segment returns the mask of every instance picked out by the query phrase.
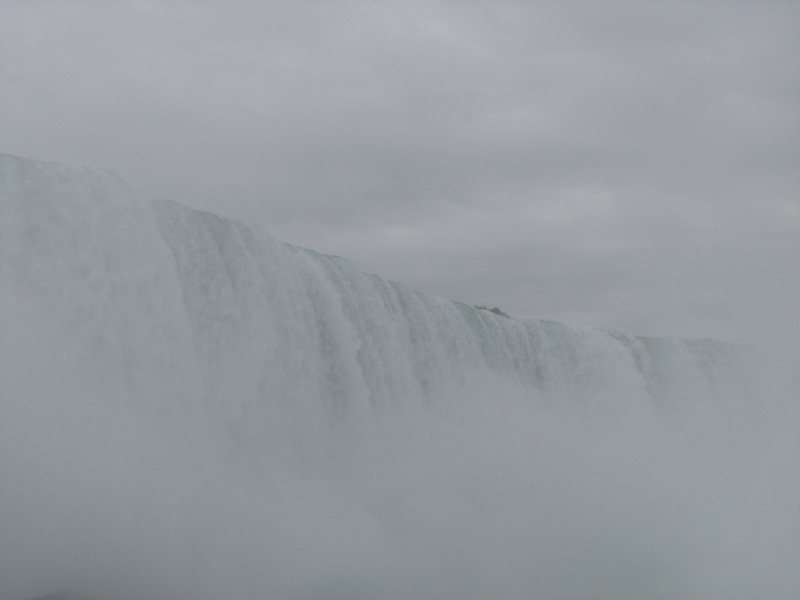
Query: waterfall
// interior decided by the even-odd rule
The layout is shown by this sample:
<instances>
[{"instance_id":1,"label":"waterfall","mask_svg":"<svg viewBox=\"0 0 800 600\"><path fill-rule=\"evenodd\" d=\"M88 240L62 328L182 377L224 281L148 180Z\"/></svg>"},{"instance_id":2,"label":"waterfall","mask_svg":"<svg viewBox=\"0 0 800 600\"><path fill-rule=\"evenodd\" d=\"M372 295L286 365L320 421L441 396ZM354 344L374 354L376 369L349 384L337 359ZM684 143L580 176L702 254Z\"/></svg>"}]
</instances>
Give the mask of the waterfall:
<instances>
[{"instance_id":1,"label":"waterfall","mask_svg":"<svg viewBox=\"0 0 800 600\"><path fill-rule=\"evenodd\" d=\"M0 596L19 600L63 586L107 598L457 598L711 598L791 597L797 586L797 481L793 474L797 407L784 387L766 390L752 351L711 340L656 339L538 320L521 320L419 292L360 270L349 261L276 241L262 228L165 201L142 201L114 174L3 156L0 163L2 322L2 516Z\"/></svg>"}]
</instances>

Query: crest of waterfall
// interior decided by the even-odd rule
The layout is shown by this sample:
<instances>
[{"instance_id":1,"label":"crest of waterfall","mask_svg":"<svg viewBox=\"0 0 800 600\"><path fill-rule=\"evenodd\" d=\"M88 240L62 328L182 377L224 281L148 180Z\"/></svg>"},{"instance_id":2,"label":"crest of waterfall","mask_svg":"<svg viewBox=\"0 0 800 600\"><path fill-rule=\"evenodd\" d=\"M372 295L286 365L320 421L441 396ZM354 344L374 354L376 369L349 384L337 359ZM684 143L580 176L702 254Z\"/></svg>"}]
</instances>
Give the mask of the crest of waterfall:
<instances>
[{"instance_id":1,"label":"crest of waterfall","mask_svg":"<svg viewBox=\"0 0 800 600\"><path fill-rule=\"evenodd\" d=\"M320 427L334 416L390 411L444 410L468 389L505 383L543 404L574 403L600 409L622 402L655 405L676 402L685 396L715 400L740 388L732 347L710 341L640 339L621 331L571 327L554 322L510 319L460 303L416 292L379 276L363 273L347 260L280 243L261 228L167 202L139 201L124 183L107 171L67 167L3 156L3 274L6 288L16 290L56 322L98 372L120 384L130 400L162 413L192 415L224 427L233 435L258 438L277 418L293 420L295 427Z\"/></svg>"}]
</instances>

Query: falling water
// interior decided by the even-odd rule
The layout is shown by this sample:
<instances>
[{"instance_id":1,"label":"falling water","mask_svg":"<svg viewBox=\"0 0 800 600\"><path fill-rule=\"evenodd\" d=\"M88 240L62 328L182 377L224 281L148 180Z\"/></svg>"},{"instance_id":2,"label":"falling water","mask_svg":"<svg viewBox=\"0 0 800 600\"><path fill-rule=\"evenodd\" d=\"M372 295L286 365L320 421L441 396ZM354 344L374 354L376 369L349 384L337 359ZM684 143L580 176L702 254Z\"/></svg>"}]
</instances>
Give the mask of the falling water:
<instances>
[{"instance_id":1,"label":"falling water","mask_svg":"<svg viewBox=\"0 0 800 600\"><path fill-rule=\"evenodd\" d=\"M280 243L260 228L166 202L143 202L114 174L2 156L1 168L2 394L0 409L0 598L21 600L60 589L73 589L102 600L284 598L666 598L794 598L800 588L800 540L796 388L756 351L714 341L638 338L623 331L578 328L547 321L519 320L421 293L359 270L348 261Z\"/></svg>"}]
</instances>

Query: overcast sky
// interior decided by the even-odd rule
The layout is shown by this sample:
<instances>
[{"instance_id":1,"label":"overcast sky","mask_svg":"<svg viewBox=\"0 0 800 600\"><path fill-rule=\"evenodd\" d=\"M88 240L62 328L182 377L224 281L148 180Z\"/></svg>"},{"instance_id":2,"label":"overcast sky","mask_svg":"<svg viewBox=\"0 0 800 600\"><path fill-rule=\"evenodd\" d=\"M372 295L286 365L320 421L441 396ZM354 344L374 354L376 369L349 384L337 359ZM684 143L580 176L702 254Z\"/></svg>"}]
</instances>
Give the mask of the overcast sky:
<instances>
[{"instance_id":1,"label":"overcast sky","mask_svg":"<svg viewBox=\"0 0 800 600\"><path fill-rule=\"evenodd\" d=\"M354 2L262 2L62 1L6 0L0 4L0 151L31 158L108 168L123 177L142 198L169 198L190 206L257 223L281 240L352 259L357 265L422 291L475 304L497 305L513 316L551 319L577 325L618 326L637 334L746 339L798 330L800 202L800 3L789 1L706 1Z\"/></svg>"}]
</instances>

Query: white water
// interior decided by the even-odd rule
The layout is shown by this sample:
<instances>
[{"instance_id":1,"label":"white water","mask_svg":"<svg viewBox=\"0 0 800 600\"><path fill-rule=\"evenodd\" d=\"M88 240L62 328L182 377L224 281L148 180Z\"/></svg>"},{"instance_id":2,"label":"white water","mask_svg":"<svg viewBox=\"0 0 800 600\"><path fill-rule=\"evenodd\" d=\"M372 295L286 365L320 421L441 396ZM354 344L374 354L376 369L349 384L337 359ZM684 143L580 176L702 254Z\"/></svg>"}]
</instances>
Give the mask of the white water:
<instances>
[{"instance_id":1,"label":"white water","mask_svg":"<svg viewBox=\"0 0 800 600\"><path fill-rule=\"evenodd\" d=\"M2 157L2 399L0 420L0 599L20 600L57 589L74 589L109 598L541 598L790 599L800 591L800 537L796 392L775 368L766 379L752 355L719 343L640 339L620 331L583 330L549 322L514 320L417 292L360 271L344 260L281 244L260 229L167 202L141 202L113 174Z\"/></svg>"}]
</instances>

